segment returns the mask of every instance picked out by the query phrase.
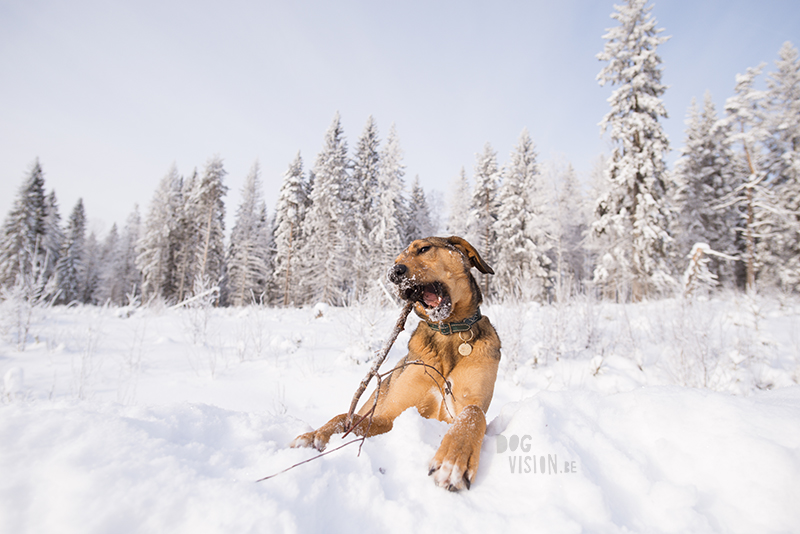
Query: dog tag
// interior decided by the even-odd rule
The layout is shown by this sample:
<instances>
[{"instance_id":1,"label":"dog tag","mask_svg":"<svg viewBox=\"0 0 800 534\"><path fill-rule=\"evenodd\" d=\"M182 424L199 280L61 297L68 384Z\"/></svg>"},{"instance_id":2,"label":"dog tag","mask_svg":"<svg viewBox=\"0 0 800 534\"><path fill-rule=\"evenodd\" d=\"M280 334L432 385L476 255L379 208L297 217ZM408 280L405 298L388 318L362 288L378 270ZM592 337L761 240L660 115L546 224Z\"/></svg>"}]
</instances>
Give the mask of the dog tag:
<instances>
[{"instance_id":1,"label":"dog tag","mask_svg":"<svg viewBox=\"0 0 800 534\"><path fill-rule=\"evenodd\" d=\"M470 355L472 351L472 346L467 343L463 343L458 347L458 351L461 355L466 356Z\"/></svg>"}]
</instances>

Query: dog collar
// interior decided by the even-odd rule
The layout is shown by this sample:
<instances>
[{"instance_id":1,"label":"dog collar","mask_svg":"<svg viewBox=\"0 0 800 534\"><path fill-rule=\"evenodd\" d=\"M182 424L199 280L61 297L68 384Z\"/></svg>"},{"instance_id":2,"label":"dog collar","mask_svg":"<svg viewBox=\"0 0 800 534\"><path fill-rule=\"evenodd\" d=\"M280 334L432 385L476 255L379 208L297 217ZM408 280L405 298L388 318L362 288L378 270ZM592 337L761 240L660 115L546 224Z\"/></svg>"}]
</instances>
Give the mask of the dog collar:
<instances>
[{"instance_id":1,"label":"dog collar","mask_svg":"<svg viewBox=\"0 0 800 534\"><path fill-rule=\"evenodd\" d=\"M426 322L431 329L444 335L449 335L460 332L465 332L470 330L471 326L479 321L482 317L479 307L475 314L463 321L447 323L436 323Z\"/></svg>"}]
</instances>

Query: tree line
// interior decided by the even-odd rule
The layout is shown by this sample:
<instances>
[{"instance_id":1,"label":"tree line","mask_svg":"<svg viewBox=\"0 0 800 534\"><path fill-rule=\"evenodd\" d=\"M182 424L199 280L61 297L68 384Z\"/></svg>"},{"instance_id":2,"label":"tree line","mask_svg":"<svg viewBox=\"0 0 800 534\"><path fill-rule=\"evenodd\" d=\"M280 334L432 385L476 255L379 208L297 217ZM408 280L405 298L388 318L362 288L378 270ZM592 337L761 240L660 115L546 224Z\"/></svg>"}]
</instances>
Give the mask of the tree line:
<instances>
[{"instance_id":1,"label":"tree line","mask_svg":"<svg viewBox=\"0 0 800 534\"><path fill-rule=\"evenodd\" d=\"M690 289L699 283L754 290L756 285L790 291L800 290L800 62L797 50L788 42L780 49L775 71L766 74L765 89L757 86L764 64L741 74L720 118L708 93L700 110L694 100L688 112L686 138L674 170L664 163L670 146L659 119L666 118L658 46L665 41L645 0L627 0L611 14L618 24L607 30L598 82L614 87L601 129L610 132L611 154L596 165L589 190L583 187L569 163L539 162L534 142L526 129L503 166L489 143L478 153L471 180L463 168L450 189L446 233L464 236L480 250L497 274L479 278L485 297L545 301L590 288L609 298L636 300ZM399 139L393 126L382 143L374 119L370 116L351 154L337 113L312 167L306 170L300 154L288 165L274 211L267 211L257 162L248 173L229 239L225 231L225 170L221 158L210 158L203 171L182 177L173 166L161 181L143 220L136 208L120 231L115 224L103 241L86 232L86 216L80 200L62 226L54 191L46 195L41 164L36 160L25 179L0 235L0 286L26 288L27 294L61 303L115 303L157 299L176 304L204 295L222 305L239 306L255 302L285 307L325 302L337 305L385 294L384 270L411 240L439 232L438 216L417 177L408 190Z\"/></svg>"}]
</instances>

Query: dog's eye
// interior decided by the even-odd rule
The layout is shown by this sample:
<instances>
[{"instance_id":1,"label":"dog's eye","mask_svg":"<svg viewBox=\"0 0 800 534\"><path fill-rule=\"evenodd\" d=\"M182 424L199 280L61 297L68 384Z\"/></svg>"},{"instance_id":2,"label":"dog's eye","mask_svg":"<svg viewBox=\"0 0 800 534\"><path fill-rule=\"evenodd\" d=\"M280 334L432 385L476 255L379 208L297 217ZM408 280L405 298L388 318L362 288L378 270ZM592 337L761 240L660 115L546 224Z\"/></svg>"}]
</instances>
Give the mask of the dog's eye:
<instances>
[{"instance_id":1,"label":"dog's eye","mask_svg":"<svg viewBox=\"0 0 800 534\"><path fill-rule=\"evenodd\" d=\"M432 248L429 245L428 246L424 246L419 249L418 254L423 254Z\"/></svg>"}]
</instances>

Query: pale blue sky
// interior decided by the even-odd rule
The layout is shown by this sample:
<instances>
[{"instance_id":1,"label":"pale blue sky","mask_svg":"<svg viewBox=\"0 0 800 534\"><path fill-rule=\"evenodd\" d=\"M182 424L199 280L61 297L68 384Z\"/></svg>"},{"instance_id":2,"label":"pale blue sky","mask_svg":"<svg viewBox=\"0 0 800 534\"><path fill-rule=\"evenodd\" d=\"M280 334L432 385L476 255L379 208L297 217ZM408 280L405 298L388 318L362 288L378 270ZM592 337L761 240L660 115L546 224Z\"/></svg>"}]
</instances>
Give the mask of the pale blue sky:
<instances>
[{"instance_id":1,"label":"pale blue sky","mask_svg":"<svg viewBox=\"0 0 800 534\"><path fill-rule=\"evenodd\" d=\"M90 218L122 224L136 202L145 215L155 187L173 163L186 175L218 153L229 171L227 209L234 213L245 176L254 161L259 159L268 206L272 211L283 173L299 149L307 169L312 166L334 114L339 110L349 146L354 146L370 113L376 119L382 139L395 122L404 152L408 183L418 174L425 188L445 191L463 165L471 175L476 153L489 141L504 163L523 128L528 127L542 160L560 158L571 162L584 177L607 145L598 128L612 88L599 86L595 79L602 65L594 56L602 50L604 30L612 25L613 1L443 2L409 0L402 2L238 2L0 0L0 215L4 218L33 159L40 157L48 189L56 189L64 219L82 195ZM672 40L660 47L667 90L664 100L671 117L664 123L675 154L683 143L684 120L691 98L710 90L720 110L733 88L735 75L764 61L770 71L784 40L800 47L800 3L796 0L664 0L653 2L655 18Z\"/></svg>"}]
</instances>

